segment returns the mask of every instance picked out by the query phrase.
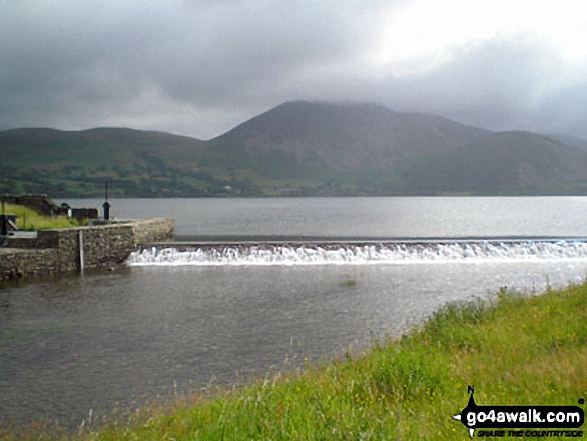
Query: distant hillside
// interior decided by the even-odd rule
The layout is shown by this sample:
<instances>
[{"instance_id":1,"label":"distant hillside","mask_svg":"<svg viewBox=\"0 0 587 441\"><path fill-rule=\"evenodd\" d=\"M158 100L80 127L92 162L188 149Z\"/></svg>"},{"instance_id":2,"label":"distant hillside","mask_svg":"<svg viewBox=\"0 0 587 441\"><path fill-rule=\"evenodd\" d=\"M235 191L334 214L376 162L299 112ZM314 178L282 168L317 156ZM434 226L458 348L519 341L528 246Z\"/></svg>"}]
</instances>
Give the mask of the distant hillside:
<instances>
[{"instance_id":1,"label":"distant hillside","mask_svg":"<svg viewBox=\"0 0 587 441\"><path fill-rule=\"evenodd\" d=\"M570 146L578 147L582 149L587 150L587 140L578 138L576 137L559 134L547 134L546 136L550 137L551 139L556 140Z\"/></svg>"},{"instance_id":2,"label":"distant hillside","mask_svg":"<svg viewBox=\"0 0 587 441\"><path fill-rule=\"evenodd\" d=\"M502 132L480 141L459 147L449 153L424 155L402 165L402 171L408 190L417 193L457 192L469 192L477 194L558 194L565 193L569 194L584 193L587 188L587 153L579 148L571 147L547 137L527 132Z\"/></svg>"},{"instance_id":3,"label":"distant hillside","mask_svg":"<svg viewBox=\"0 0 587 441\"><path fill-rule=\"evenodd\" d=\"M582 140L556 135L544 136L526 132L497 133L464 125L433 115L396 112L376 104L338 104L301 102L282 104L245 122L217 138L207 141L165 133L117 128L102 128L76 132L67 132L48 129L19 129L0 132L0 151L6 152L0 165L0 192L42 192L57 197L101 196L104 182L108 180L114 195L132 197L319 195L371 195L463 193L480 194L587 194L587 150L580 148Z\"/></svg>"},{"instance_id":4,"label":"distant hillside","mask_svg":"<svg viewBox=\"0 0 587 441\"><path fill-rule=\"evenodd\" d=\"M9 154L2 160L5 165L29 165L36 166L42 164L46 166L62 164L64 161L73 166L85 166L115 164L123 164L130 161L139 163L163 160L175 165L182 162L195 160L205 147L205 142L195 139L161 132L133 130L122 128L99 128L82 131L62 131L41 128L8 130L0 132L0 148Z\"/></svg>"},{"instance_id":5,"label":"distant hillside","mask_svg":"<svg viewBox=\"0 0 587 441\"><path fill-rule=\"evenodd\" d=\"M0 191L17 193L36 192L48 193L54 197L65 196L69 197L101 195L105 180L113 182L113 193L123 196L170 196L187 192L194 195L204 194L211 186L210 194L218 191L224 184L212 177L191 173L185 177L186 164L196 163L206 148L203 141L192 138L151 131L142 131L120 128L99 128L82 131L62 131L40 128L0 131L0 150L4 153L0 168Z\"/></svg>"}]
</instances>

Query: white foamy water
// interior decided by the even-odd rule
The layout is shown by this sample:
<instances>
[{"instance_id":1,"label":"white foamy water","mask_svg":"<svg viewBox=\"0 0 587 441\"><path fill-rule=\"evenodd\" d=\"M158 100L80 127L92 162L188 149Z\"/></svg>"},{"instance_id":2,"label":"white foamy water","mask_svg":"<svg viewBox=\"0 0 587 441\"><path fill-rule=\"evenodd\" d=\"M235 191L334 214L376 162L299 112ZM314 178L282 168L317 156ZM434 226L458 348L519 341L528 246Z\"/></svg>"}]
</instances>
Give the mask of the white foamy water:
<instances>
[{"instance_id":1,"label":"white foamy water","mask_svg":"<svg viewBox=\"0 0 587 441\"><path fill-rule=\"evenodd\" d=\"M587 259L587 243L578 241L538 242L534 240L525 242L466 242L444 243L405 243L357 245L351 244L299 245L230 245L177 248L158 248L154 247L133 252L126 263L131 266L137 266L224 265L346 265L424 263L460 262L469 263L488 261L500 261L582 259Z\"/></svg>"}]
</instances>

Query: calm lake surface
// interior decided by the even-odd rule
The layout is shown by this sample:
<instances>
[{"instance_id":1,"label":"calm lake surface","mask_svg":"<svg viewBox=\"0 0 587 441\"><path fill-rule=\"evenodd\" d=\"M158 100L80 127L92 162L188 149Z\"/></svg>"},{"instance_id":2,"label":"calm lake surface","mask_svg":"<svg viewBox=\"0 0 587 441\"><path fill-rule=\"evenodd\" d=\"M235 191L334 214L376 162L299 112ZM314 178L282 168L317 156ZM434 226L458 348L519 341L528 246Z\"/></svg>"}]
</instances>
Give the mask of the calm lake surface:
<instances>
[{"instance_id":1,"label":"calm lake surface","mask_svg":"<svg viewBox=\"0 0 587 441\"><path fill-rule=\"evenodd\" d=\"M103 415L115 408L132 409L150 399L201 390L211 384L229 384L274 370L296 367L305 359L322 360L345 351L349 346L366 347L373 337L401 334L446 303L492 296L502 285L537 294L547 287L582 281L587 273L587 247L582 239L543 243L537 237L587 238L587 197L503 198L363 198L111 200L113 215L118 218L175 217L178 239L314 239L429 238L429 244L420 248L385 247L358 249L343 244L335 251L306 247L217 250L187 254L170 250L147 251L132 255L127 266L111 273L97 272L29 283L0 286L0 422L28 423L31 419L55 419L73 429L90 414ZM446 238L531 238L501 245L486 244L446 245ZM102 200L68 200L73 206L100 207Z\"/></svg>"},{"instance_id":2,"label":"calm lake surface","mask_svg":"<svg viewBox=\"0 0 587 441\"><path fill-rule=\"evenodd\" d=\"M111 216L121 219L155 217L171 217L175 218L177 239L207 236L234 237L249 236L379 238L455 237L560 236L587 236L587 224L584 220L587 213L587 198L581 197L401 197L377 198L280 198L236 199L126 199L112 200ZM67 200L73 206L86 206L101 209L102 199Z\"/></svg>"}]
</instances>

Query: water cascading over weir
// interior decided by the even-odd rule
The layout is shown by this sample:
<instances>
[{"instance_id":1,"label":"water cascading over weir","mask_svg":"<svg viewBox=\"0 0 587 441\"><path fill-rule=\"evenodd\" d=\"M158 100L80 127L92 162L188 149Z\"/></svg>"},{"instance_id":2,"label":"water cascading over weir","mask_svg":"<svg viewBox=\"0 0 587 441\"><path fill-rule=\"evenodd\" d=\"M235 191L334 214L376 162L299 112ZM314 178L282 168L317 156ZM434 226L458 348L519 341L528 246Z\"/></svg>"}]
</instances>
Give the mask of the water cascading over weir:
<instances>
[{"instance_id":1,"label":"water cascading over weir","mask_svg":"<svg viewBox=\"0 0 587 441\"><path fill-rule=\"evenodd\" d=\"M436 263L456 262L469 263L495 261L518 261L574 259L587 259L587 241L581 238L555 239L541 238L537 239L495 239L487 240L461 239L439 240L335 241L289 241L279 242L267 241L245 242L171 243L146 245L131 254L126 262L131 266L173 265L333 265L398 264Z\"/></svg>"}]
</instances>

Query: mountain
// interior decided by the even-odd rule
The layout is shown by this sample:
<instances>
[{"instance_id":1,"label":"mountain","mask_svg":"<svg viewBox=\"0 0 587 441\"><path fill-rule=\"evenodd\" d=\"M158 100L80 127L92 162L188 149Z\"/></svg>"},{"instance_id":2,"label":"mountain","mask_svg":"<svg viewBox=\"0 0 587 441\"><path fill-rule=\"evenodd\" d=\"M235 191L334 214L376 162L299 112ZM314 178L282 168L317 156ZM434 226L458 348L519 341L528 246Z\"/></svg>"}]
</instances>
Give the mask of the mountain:
<instances>
[{"instance_id":1,"label":"mountain","mask_svg":"<svg viewBox=\"0 0 587 441\"><path fill-rule=\"evenodd\" d=\"M248 156L259 173L268 171L254 161L263 162L268 155L291 165L314 169L321 172L325 169L348 172L386 169L397 164L405 158L428 152L448 152L456 146L486 138L491 132L459 124L450 120L432 115L395 112L385 107L373 104L338 104L299 102L285 103L242 124L210 142L216 152L233 152L236 164ZM276 171L270 174L280 174Z\"/></svg>"},{"instance_id":2,"label":"mountain","mask_svg":"<svg viewBox=\"0 0 587 441\"><path fill-rule=\"evenodd\" d=\"M114 128L101 128L75 132L67 132L48 129L19 129L0 132L0 151L6 152L0 165L0 192L44 192L56 197L101 196L104 181L108 180L114 195L131 197L261 195L369 195L462 193L481 194L587 194L587 151L575 142L559 135L545 136L527 132L493 132L465 125L434 115L397 112L376 104L344 104L297 101L282 104L247 121L218 137L207 141L159 132Z\"/></svg>"}]
</instances>

